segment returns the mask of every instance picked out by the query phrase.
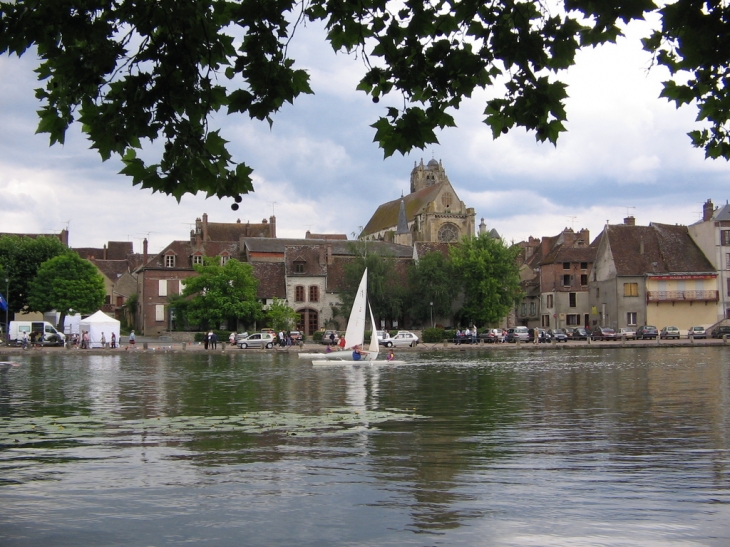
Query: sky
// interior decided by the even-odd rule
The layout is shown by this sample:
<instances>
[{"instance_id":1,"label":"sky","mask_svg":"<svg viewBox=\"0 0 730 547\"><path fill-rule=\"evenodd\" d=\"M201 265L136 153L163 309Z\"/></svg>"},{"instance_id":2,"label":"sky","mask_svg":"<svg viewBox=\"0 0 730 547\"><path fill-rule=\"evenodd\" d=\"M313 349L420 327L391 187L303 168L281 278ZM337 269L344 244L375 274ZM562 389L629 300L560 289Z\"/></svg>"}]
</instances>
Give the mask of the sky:
<instances>
[{"instance_id":1,"label":"sky","mask_svg":"<svg viewBox=\"0 0 730 547\"><path fill-rule=\"evenodd\" d=\"M462 202L476 210L476 225L483 217L488 229L494 228L509 242L555 235L565 228L589 229L593 240L607 222L615 225L631 214L641 226L650 222L692 224L701 218L702 204L708 199L721 206L730 196L727 185L730 167L725 160L706 160L703 151L692 148L687 132L696 128L694 107L678 109L659 96L666 71L652 66L639 41L645 25L634 23L618 43L580 52L576 64L562 77L568 84L567 129L556 145L536 142L534 135L518 128L494 141L483 119L485 104L495 91L477 93L453 114L458 126L438 133L440 143L404 156L397 154L385 160L370 125L383 115L387 100L376 104L355 88L364 71L360 59L332 52L316 24L298 29L289 53L310 75L315 96L302 96L275 116L273 126L239 115L215 117L234 159L253 167L254 193L245 195L238 211L231 210L232 200L187 195L181 200L134 187L130 178L118 174L123 164L115 157L103 163L76 125L68 131L65 144L49 147L48 135L35 133L39 101L35 98L37 58L0 56L0 233L58 233L67 227L71 247L102 247L107 241L132 241L136 252L141 252L143 239L148 238L150 253L159 252L173 240L187 240L196 219L207 213L210 222L258 222L275 214L278 237L303 238L306 233L346 233L351 239L368 221L379 205L409 192L410 172L418 161L441 160L450 181Z\"/></svg>"}]
</instances>

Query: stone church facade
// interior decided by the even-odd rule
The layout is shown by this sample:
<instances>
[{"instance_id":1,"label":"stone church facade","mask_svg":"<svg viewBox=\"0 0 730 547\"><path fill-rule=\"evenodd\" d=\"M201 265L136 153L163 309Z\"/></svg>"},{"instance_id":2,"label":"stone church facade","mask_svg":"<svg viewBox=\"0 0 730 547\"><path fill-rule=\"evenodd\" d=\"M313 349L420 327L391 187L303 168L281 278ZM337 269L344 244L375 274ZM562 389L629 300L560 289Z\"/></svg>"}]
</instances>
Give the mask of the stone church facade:
<instances>
[{"instance_id":1,"label":"stone church facade","mask_svg":"<svg viewBox=\"0 0 730 547\"><path fill-rule=\"evenodd\" d=\"M417 242L439 242L446 243L459 241L464 235L475 235L475 210L467 207L458 197L451 184L440 161L433 159L424 165L423 160L412 169L410 180L410 194L379 206L361 233L360 239L372 241L385 241L410 246Z\"/></svg>"}]
</instances>

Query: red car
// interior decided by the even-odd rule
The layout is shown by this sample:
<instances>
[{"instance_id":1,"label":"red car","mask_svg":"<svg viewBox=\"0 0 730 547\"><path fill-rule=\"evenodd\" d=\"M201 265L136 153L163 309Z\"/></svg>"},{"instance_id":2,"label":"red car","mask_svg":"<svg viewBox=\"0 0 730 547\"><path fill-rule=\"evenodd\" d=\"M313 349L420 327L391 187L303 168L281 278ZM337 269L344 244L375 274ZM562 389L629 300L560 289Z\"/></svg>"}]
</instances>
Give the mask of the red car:
<instances>
[{"instance_id":1,"label":"red car","mask_svg":"<svg viewBox=\"0 0 730 547\"><path fill-rule=\"evenodd\" d=\"M607 327L595 326L591 334L591 339L594 341L599 340L616 341L617 337L615 330L611 328Z\"/></svg>"}]
</instances>

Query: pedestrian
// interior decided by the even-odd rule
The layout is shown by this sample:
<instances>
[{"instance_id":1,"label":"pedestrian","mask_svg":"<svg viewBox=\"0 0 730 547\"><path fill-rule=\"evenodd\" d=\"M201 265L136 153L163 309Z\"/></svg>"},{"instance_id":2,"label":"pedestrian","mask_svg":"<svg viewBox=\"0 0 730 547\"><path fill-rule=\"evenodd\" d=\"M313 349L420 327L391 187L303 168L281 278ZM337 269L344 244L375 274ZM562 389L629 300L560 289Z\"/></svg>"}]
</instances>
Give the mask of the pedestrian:
<instances>
[{"instance_id":1,"label":"pedestrian","mask_svg":"<svg viewBox=\"0 0 730 547\"><path fill-rule=\"evenodd\" d=\"M135 334L133 329L130 333L129 338L129 344L133 346L135 345Z\"/></svg>"},{"instance_id":2,"label":"pedestrian","mask_svg":"<svg viewBox=\"0 0 730 547\"><path fill-rule=\"evenodd\" d=\"M211 345L211 349L215 350L216 348L217 350L217 344L218 338L216 333L211 331L211 337L210 341Z\"/></svg>"},{"instance_id":3,"label":"pedestrian","mask_svg":"<svg viewBox=\"0 0 730 547\"><path fill-rule=\"evenodd\" d=\"M538 344L539 342L539 331L538 327L535 327L533 331L533 344Z\"/></svg>"},{"instance_id":4,"label":"pedestrian","mask_svg":"<svg viewBox=\"0 0 730 547\"><path fill-rule=\"evenodd\" d=\"M25 350L27 349L28 343L28 334L25 330L23 333L22 342L22 349Z\"/></svg>"},{"instance_id":5,"label":"pedestrian","mask_svg":"<svg viewBox=\"0 0 730 547\"><path fill-rule=\"evenodd\" d=\"M204 348L206 351L209 347L209 345L211 337L212 332L207 332L209 333L205 334L204 341Z\"/></svg>"},{"instance_id":6,"label":"pedestrian","mask_svg":"<svg viewBox=\"0 0 730 547\"><path fill-rule=\"evenodd\" d=\"M334 331L331 331L329 337L330 341L330 345L333 346L335 345L335 335Z\"/></svg>"},{"instance_id":7,"label":"pedestrian","mask_svg":"<svg viewBox=\"0 0 730 547\"><path fill-rule=\"evenodd\" d=\"M101 335L101 346L104 350L106 347L106 338L104 332L102 332Z\"/></svg>"},{"instance_id":8,"label":"pedestrian","mask_svg":"<svg viewBox=\"0 0 730 547\"><path fill-rule=\"evenodd\" d=\"M279 346L282 347L283 347L286 345L286 341L285 334L283 330L280 330L278 336L279 342Z\"/></svg>"},{"instance_id":9,"label":"pedestrian","mask_svg":"<svg viewBox=\"0 0 730 547\"><path fill-rule=\"evenodd\" d=\"M235 345L236 335L236 333L235 332L231 332L229 336L229 341L228 339L230 346Z\"/></svg>"},{"instance_id":10,"label":"pedestrian","mask_svg":"<svg viewBox=\"0 0 730 547\"><path fill-rule=\"evenodd\" d=\"M116 348L116 334L113 332L112 331L111 338L111 342L110 346L112 349Z\"/></svg>"}]
</instances>

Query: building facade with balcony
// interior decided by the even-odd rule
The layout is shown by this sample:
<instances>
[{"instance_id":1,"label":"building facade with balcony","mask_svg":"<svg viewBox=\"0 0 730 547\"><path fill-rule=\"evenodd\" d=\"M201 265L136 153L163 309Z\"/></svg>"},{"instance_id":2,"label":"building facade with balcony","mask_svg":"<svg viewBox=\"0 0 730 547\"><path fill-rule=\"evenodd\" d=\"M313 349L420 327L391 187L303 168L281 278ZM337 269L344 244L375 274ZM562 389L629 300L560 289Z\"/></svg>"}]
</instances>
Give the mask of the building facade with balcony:
<instances>
[{"instance_id":1,"label":"building facade with balcony","mask_svg":"<svg viewBox=\"0 0 730 547\"><path fill-rule=\"evenodd\" d=\"M653 223L648 226L636 226L633 217L628 217L622 225L607 225L598 239L595 263L590 280L589 298L591 327L598 325L615 328L629 327L634 328L646 324L655 326L660 329L665 326L675 326L683 330L694 325L710 326L716 322L716 309L718 298L716 270L692 238L686 226Z\"/></svg>"},{"instance_id":2,"label":"building facade with balcony","mask_svg":"<svg viewBox=\"0 0 730 547\"><path fill-rule=\"evenodd\" d=\"M730 203L716 209L709 198L703 205L703 216L702 220L693 224L688 227L691 236L717 270L717 282L718 296L716 314L716 320L730 319Z\"/></svg>"}]
</instances>

